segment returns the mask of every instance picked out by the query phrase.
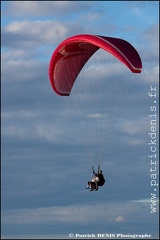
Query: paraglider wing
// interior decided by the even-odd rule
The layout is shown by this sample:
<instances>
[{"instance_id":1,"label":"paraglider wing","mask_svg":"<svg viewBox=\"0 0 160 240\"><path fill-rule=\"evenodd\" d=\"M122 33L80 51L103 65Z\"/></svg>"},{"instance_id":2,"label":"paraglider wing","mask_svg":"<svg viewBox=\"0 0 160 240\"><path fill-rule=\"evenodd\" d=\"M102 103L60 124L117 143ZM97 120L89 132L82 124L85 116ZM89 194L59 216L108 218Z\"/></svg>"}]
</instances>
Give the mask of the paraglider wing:
<instances>
[{"instance_id":1,"label":"paraglider wing","mask_svg":"<svg viewBox=\"0 0 160 240\"><path fill-rule=\"evenodd\" d=\"M51 85L54 91L58 94L62 96L69 96L72 89L74 83L78 75L83 67L92 55L100 48L101 48L113 55L129 68L133 73L140 73L142 70L142 63L139 55L135 48L131 44L124 40L116 38L102 36L96 35L83 34L79 35L76 35L65 40L56 48L51 58L49 66L49 77Z\"/></svg>"}]
</instances>

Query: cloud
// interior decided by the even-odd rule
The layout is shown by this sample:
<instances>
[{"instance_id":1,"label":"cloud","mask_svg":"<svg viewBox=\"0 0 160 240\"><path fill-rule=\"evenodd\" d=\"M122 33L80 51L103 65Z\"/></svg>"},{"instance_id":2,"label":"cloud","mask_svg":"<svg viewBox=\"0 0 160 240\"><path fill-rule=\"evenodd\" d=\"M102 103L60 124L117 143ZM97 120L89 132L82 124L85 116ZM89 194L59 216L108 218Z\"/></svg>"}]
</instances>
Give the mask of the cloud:
<instances>
[{"instance_id":1,"label":"cloud","mask_svg":"<svg viewBox=\"0 0 160 240\"><path fill-rule=\"evenodd\" d=\"M116 222L123 222L124 221L124 217L120 216L117 216L116 218Z\"/></svg>"},{"instance_id":2,"label":"cloud","mask_svg":"<svg viewBox=\"0 0 160 240\"><path fill-rule=\"evenodd\" d=\"M137 200L133 200L132 202L142 203L146 203L146 204L151 202L151 199L141 199Z\"/></svg>"},{"instance_id":3,"label":"cloud","mask_svg":"<svg viewBox=\"0 0 160 240\"><path fill-rule=\"evenodd\" d=\"M159 73L159 67L158 65L156 66L149 66L148 68L144 68L143 73L141 77L141 79L142 79L144 83L149 83L157 85L158 83L159 77L158 79Z\"/></svg>"},{"instance_id":4,"label":"cloud","mask_svg":"<svg viewBox=\"0 0 160 240\"><path fill-rule=\"evenodd\" d=\"M39 234L34 235L36 234L30 235L32 234L27 235L29 234L23 235L25 234L21 234L15 235L17 234L7 235L9 234L5 235L2 235L2 239L53 239L51 240L56 239L68 239L69 234L53 234L49 235L46 233L46 234L37 235Z\"/></svg>"},{"instance_id":5,"label":"cloud","mask_svg":"<svg viewBox=\"0 0 160 240\"><path fill-rule=\"evenodd\" d=\"M146 133L148 128L147 129L146 123L145 125L147 119L146 118L145 116L144 118L140 119L133 121L135 120L131 120L123 119L123 121L122 123L120 119L119 121L120 121L121 130L128 133L130 135L135 135L133 134L137 135L137 133L142 134Z\"/></svg>"},{"instance_id":6,"label":"cloud","mask_svg":"<svg viewBox=\"0 0 160 240\"><path fill-rule=\"evenodd\" d=\"M143 38L145 38L149 44L149 47L154 50L157 50L159 45L158 36L159 24L155 24L155 23L153 24L148 28L144 31L143 36ZM158 53L157 54L158 56Z\"/></svg>"},{"instance_id":7,"label":"cloud","mask_svg":"<svg viewBox=\"0 0 160 240\"><path fill-rule=\"evenodd\" d=\"M158 60L158 38L157 9L147 8L147 2L119 2L47 1L2 1L2 8L2 147L2 184L2 233L4 238L9 235L8 239L21 236L35 238L39 235L49 238L54 235L59 236L72 231L89 233L93 231L101 233L108 231L128 233L148 231L154 233L158 230L155 216L150 214L149 186L150 182L149 168L150 158L147 164L148 148L147 137L149 125L148 113L150 105L148 94L151 84L158 86L159 73ZM48 75L49 60L54 50L59 43L69 36L84 32L119 37L127 40L133 44L140 54L143 64L143 70L141 74L133 74L123 65L99 51L94 55L80 74L78 81L84 84L76 96L78 105L74 105L73 98L62 98L54 93L50 85ZM101 152L97 149L103 141L105 150L101 166L106 179L105 185L96 192L88 192L85 188L87 181L92 178L92 157L96 171ZM94 111L85 112L87 97L93 103ZM86 139L92 143L92 149L86 148ZM102 85L100 98L98 92L101 80ZM71 99L70 111L68 111L69 99ZM90 131L92 125L96 131ZM89 126L86 132L86 122ZM116 92L121 97L117 98Z\"/></svg>"},{"instance_id":8,"label":"cloud","mask_svg":"<svg viewBox=\"0 0 160 240\"><path fill-rule=\"evenodd\" d=\"M141 219L140 214L144 213L147 217L148 214L145 208L145 211L143 207L143 202L139 202L138 206L136 202L125 202L125 204L121 203L108 203L102 202L101 204L97 203L89 205L78 205L80 204L69 206L53 207L49 207L33 209L29 209L9 210L3 211L3 223L12 224L41 224L49 222L51 223L55 222L68 223L75 223L79 224L84 225L88 223L93 224L95 221L95 216L101 216L99 219L98 225L103 223L107 224L117 222L124 222L126 217L129 221L135 221L137 214ZM117 213L121 214L117 216ZM139 218L138 223L141 220ZM145 201L145 206L147 204Z\"/></svg>"},{"instance_id":9,"label":"cloud","mask_svg":"<svg viewBox=\"0 0 160 240\"><path fill-rule=\"evenodd\" d=\"M6 26L2 28L2 46L5 47L15 47L20 49L22 48L24 49L29 48L33 49L43 45L50 44L54 45L54 43L56 43L60 41L65 38L68 32L68 29L66 24L55 20L44 20L46 21L38 20L33 21L29 20L24 20L20 21L13 21Z\"/></svg>"},{"instance_id":10,"label":"cloud","mask_svg":"<svg viewBox=\"0 0 160 240\"><path fill-rule=\"evenodd\" d=\"M69 14L73 13L78 13L84 10L88 10L90 8L91 4L91 3L88 2L84 4L83 2L79 2L61 1L47 1L39 3L38 1L21 1L15 2L17 1L13 2L9 2L6 9L5 10L5 14L12 16L20 17L31 16L47 16L45 17L54 16L58 16L62 17Z\"/></svg>"}]
</instances>

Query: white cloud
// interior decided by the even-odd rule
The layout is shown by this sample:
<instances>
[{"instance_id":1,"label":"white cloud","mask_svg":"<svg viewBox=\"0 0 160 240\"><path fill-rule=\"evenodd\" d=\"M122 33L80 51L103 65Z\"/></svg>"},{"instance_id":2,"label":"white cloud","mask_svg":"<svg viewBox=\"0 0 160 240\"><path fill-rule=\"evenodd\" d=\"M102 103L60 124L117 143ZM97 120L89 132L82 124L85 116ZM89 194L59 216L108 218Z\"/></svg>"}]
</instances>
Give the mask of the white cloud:
<instances>
[{"instance_id":1,"label":"white cloud","mask_svg":"<svg viewBox=\"0 0 160 240\"><path fill-rule=\"evenodd\" d=\"M2 62L3 64L11 60L23 59L26 58L27 55L31 56L30 55L25 49L13 49L9 51L6 51L2 52L2 57L1 55Z\"/></svg>"},{"instance_id":2,"label":"white cloud","mask_svg":"<svg viewBox=\"0 0 160 240\"><path fill-rule=\"evenodd\" d=\"M142 82L147 82L147 83L149 82L153 84L158 84L159 80L159 66L154 66L150 68L146 68L144 67L141 77L141 79L144 81Z\"/></svg>"},{"instance_id":3,"label":"white cloud","mask_svg":"<svg viewBox=\"0 0 160 240\"><path fill-rule=\"evenodd\" d=\"M18 60L9 60L9 61L5 63L3 61L2 66L2 81L6 82L10 82L14 83L14 87L18 87L21 85L16 85L19 81L20 83L24 82L29 81L33 82L37 80L35 79L40 79L40 74L41 72L41 76L46 75L46 79L47 77L48 79L47 72L48 69L45 69L45 64L44 64L37 60L32 59L28 60L16 59ZM43 70L43 69L46 70L46 72L44 71ZM21 92L17 93L18 94Z\"/></svg>"},{"instance_id":4,"label":"white cloud","mask_svg":"<svg viewBox=\"0 0 160 240\"><path fill-rule=\"evenodd\" d=\"M61 21L49 20L37 20L33 21L29 20L24 20L20 21L14 21L10 22L7 26L3 28L3 39L9 42L9 39L4 39L7 38L9 36L6 34L10 34L10 37L12 37L13 44L12 42L10 42L10 46L17 43L13 41L17 41L18 43L16 46L20 48L21 47L23 46L24 48L29 47L37 47L41 44L52 44L52 46L55 42L60 41L65 38L65 37L68 32L68 30L64 23L60 22ZM5 41L2 43L5 44Z\"/></svg>"},{"instance_id":5,"label":"white cloud","mask_svg":"<svg viewBox=\"0 0 160 240\"><path fill-rule=\"evenodd\" d=\"M98 113L94 113L92 114L88 114L87 117L90 118L96 118L99 119L97 118L101 119L103 117L102 114Z\"/></svg>"},{"instance_id":6,"label":"white cloud","mask_svg":"<svg viewBox=\"0 0 160 240\"><path fill-rule=\"evenodd\" d=\"M136 119L125 119L119 118L116 124L115 125L115 130L116 128L118 132L124 133L124 135L122 137L120 134L122 140L124 141L128 144L137 146L146 144L146 141L147 133L149 130L149 119L146 117L136 117Z\"/></svg>"},{"instance_id":7,"label":"white cloud","mask_svg":"<svg viewBox=\"0 0 160 240\"><path fill-rule=\"evenodd\" d=\"M147 114L147 84L158 82L159 75L158 60L158 30L157 25L146 25L155 19L157 15L155 11L148 15L146 9L134 2L113 3L70 1L3 1L2 16L2 57L2 111L3 169L3 208L13 210L4 210L2 214L3 235L11 233L12 235L25 234L27 239L32 235L40 234L36 226L43 226L41 230L43 239L52 238L51 236L44 237L49 228L52 235L55 229L57 232L66 225L82 232L89 222L96 232L98 228L96 221L97 216L101 216L100 223L101 229L105 231L110 225L115 232L118 227L124 226L123 230L136 231L139 225L143 230L149 225L148 231L155 231L155 225L150 213L150 203L148 199L144 199L148 193L146 179L147 171L145 145L136 148L137 144L145 144L147 132L147 119L134 115L136 107L140 114ZM112 134L107 136L106 152L103 170L107 169L107 182L103 190L94 195L72 188L78 186L82 186L87 173L88 159L84 157L87 151L79 151L80 140L84 145L85 137L81 140L75 129L77 125L80 132L83 122L80 109L66 113L61 104L62 99L55 96L49 84L48 73L48 66L51 55L57 45L69 35L74 35L82 32L86 32L130 38L137 43L136 49L142 49L141 54L143 65L143 70L141 74L136 76L140 83L134 82L134 86L126 97L126 102L121 109L118 104L115 115L108 114L114 117L112 127L107 122L101 122L101 127L107 125ZM94 63L90 63L90 68L87 68L87 77L92 79L93 75L98 79L102 77L105 81L106 75L110 77L110 82L115 84L113 76L124 77L124 68L130 72L126 66L111 62L107 63L104 55L93 55ZM131 18L124 5L135 3L135 18ZM90 113L90 117L94 117L97 125L102 115L97 110ZM132 199L136 194L143 198L127 202L125 197ZM58 168L62 176L58 184L54 180L59 174ZM64 190L64 182L67 178L69 189ZM70 169L76 177L74 184L70 174ZM125 151L130 154L131 159L124 158ZM132 145L137 149L132 156ZM96 100L96 94L91 94L92 99ZM129 103L133 104L134 100L136 104L129 108ZM124 119L120 119L118 114L122 114ZM119 147L122 143L124 147L124 151ZM82 79L86 73L81 72ZM123 174L122 168L128 171ZM119 90L120 84L115 87ZM119 121L119 125L113 125ZM87 131L85 136L89 137ZM130 97L134 97L133 102ZM112 107L110 103L107 107ZM69 118L73 114L74 118Z\"/></svg>"},{"instance_id":8,"label":"white cloud","mask_svg":"<svg viewBox=\"0 0 160 240\"><path fill-rule=\"evenodd\" d=\"M144 18L145 17L144 14L143 9L136 6L133 8L132 9L133 14L137 16L137 17Z\"/></svg>"},{"instance_id":9,"label":"white cloud","mask_svg":"<svg viewBox=\"0 0 160 240\"><path fill-rule=\"evenodd\" d=\"M125 221L130 218L136 218L142 216L142 212L147 215L147 211L143 208L147 203L140 202L139 205L135 202L115 203L106 203L97 203L89 205L77 205L57 207L47 207L43 208L29 209L9 210L3 211L3 217L2 219L3 223L12 224L37 224L35 223L41 224L50 222L51 223L55 222L68 223L74 223L84 225L90 222L90 224L95 222L95 217L100 216L98 224L105 223L110 223L121 222Z\"/></svg>"},{"instance_id":10,"label":"white cloud","mask_svg":"<svg viewBox=\"0 0 160 240\"><path fill-rule=\"evenodd\" d=\"M146 29L144 31L140 37L141 42L141 46L142 50L141 51L141 55L143 66L143 71L144 71L150 68L152 72L152 68L155 67L159 66L159 50L158 52L159 46L159 26L156 22L155 24L153 24ZM146 64L147 63L150 65L146 66ZM150 73L150 76L152 76L152 73Z\"/></svg>"},{"instance_id":11,"label":"white cloud","mask_svg":"<svg viewBox=\"0 0 160 240\"><path fill-rule=\"evenodd\" d=\"M124 217L120 216L117 216L116 218L116 222L123 222L125 220Z\"/></svg>"},{"instance_id":12,"label":"white cloud","mask_svg":"<svg viewBox=\"0 0 160 240\"><path fill-rule=\"evenodd\" d=\"M149 28L144 31L143 35L143 39L145 38L149 44L149 49L155 50L154 51L158 50L158 49L159 45L159 24L152 24ZM157 51L157 55L158 53L158 51Z\"/></svg>"},{"instance_id":13,"label":"white cloud","mask_svg":"<svg viewBox=\"0 0 160 240\"><path fill-rule=\"evenodd\" d=\"M60 126L58 127L59 126L47 125L49 124L45 125L46 124L42 125L38 124L40 125L36 127L36 132L39 138L42 138L44 141L45 139L52 142L54 141L52 140L56 140L56 142L58 142L60 137L60 139L62 138L63 140L62 134L63 136L62 131L61 129L60 131Z\"/></svg>"},{"instance_id":14,"label":"white cloud","mask_svg":"<svg viewBox=\"0 0 160 240\"><path fill-rule=\"evenodd\" d=\"M21 113L16 114L7 113L3 114L3 119L7 119L7 120L6 124L4 121L3 125L2 132L3 137L15 137L15 141L17 138L28 139L43 139L43 141L49 141L53 142L54 141L58 142L61 139L63 139L64 131L63 133L64 128L61 127L60 124L56 124L54 121L54 125L51 123L44 124L38 119L42 117L39 114L30 112L27 113L27 112L22 115L21 114Z\"/></svg>"},{"instance_id":15,"label":"white cloud","mask_svg":"<svg viewBox=\"0 0 160 240\"><path fill-rule=\"evenodd\" d=\"M17 235L11 234L13 235L9 235L5 234L7 235L1 235L2 239L53 239L51 240L56 239L68 239L68 236L70 235L66 234L67 235L60 234L58 235L56 234L52 235L54 234L49 235L45 234L38 235L32 234L34 235Z\"/></svg>"},{"instance_id":16,"label":"white cloud","mask_svg":"<svg viewBox=\"0 0 160 240\"><path fill-rule=\"evenodd\" d=\"M146 203L146 204L151 202L151 199L142 199L138 200L133 200L132 202L142 203Z\"/></svg>"},{"instance_id":17,"label":"white cloud","mask_svg":"<svg viewBox=\"0 0 160 240\"><path fill-rule=\"evenodd\" d=\"M78 2L70 1L40 1L42 2L36 1L11 1L13 2L9 2L9 3L6 10L5 11L6 14L10 14L11 16L15 16L17 17L22 16L20 17L31 16L61 16L61 17L71 13L76 12L78 13L79 11L84 10L90 8L91 4L89 3Z\"/></svg>"},{"instance_id":18,"label":"white cloud","mask_svg":"<svg viewBox=\"0 0 160 240\"><path fill-rule=\"evenodd\" d=\"M123 121L120 121L120 124L122 131L126 132L131 135L134 135L138 133L141 134L146 132L147 128L146 123L147 119L145 117L144 119L134 120L136 121L132 120L127 120L123 119Z\"/></svg>"}]
</instances>

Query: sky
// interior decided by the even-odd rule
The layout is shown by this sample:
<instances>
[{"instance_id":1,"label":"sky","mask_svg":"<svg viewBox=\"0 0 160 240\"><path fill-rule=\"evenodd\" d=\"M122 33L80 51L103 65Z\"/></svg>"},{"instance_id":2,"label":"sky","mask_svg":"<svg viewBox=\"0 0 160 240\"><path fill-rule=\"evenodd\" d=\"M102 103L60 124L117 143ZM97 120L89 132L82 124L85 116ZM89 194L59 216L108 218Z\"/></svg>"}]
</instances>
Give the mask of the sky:
<instances>
[{"instance_id":1,"label":"sky","mask_svg":"<svg viewBox=\"0 0 160 240\"><path fill-rule=\"evenodd\" d=\"M159 173L158 162L158 128L159 108L158 104L159 70L159 1L1 1L1 131L1 239L94 239L115 238L130 239L135 238L158 239L158 217L159 213L158 204L158 177ZM133 74L124 65L104 51L99 50L86 65L79 75L73 94L69 97L60 97L53 90L49 81L48 71L50 59L55 49L62 41L71 36L82 33L114 37L124 39L134 46L141 57L143 67L141 74ZM102 155L101 168L106 180L105 185L96 192L90 192L86 187L87 182L92 178L92 163L97 171L101 146L104 151ZM99 94L98 87L102 81L101 95ZM94 88L92 79L95 80L96 92ZM100 104L97 100L100 95Z\"/></svg>"}]
</instances>

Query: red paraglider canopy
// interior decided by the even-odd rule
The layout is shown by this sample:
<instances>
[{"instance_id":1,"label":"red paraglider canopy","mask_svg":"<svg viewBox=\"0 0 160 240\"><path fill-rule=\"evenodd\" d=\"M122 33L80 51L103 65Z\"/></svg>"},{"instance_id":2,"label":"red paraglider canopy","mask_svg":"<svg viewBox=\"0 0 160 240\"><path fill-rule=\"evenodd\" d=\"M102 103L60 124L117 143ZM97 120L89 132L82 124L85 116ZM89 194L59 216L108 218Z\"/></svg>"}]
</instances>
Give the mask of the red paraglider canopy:
<instances>
[{"instance_id":1,"label":"red paraglider canopy","mask_svg":"<svg viewBox=\"0 0 160 240\"><path fill-rule=\"evenodd\" d=\"M49 77L51 85L54 91L58 94L62 96L69 96L72 89L74 83L78 75L85 64L94 53L100 48L101 48L113 55L129 68L133 73L140 73L142 70L142 63L139 55L135 48L131 44L126 41L122 39L115 38L96 35L82 34L80 35L76 35L69 38L63 41L55 50L51 58L49 66Z\"/></svg>"}]
</instances>

